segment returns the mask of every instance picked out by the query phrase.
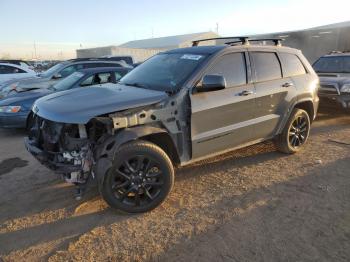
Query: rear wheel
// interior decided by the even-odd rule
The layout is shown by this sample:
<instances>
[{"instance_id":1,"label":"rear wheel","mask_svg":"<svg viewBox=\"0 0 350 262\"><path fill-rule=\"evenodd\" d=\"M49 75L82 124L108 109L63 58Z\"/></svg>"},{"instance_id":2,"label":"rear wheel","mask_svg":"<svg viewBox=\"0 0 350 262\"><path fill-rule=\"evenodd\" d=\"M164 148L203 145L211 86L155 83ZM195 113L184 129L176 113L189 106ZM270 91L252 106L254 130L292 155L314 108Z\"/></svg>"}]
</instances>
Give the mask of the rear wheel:
<instances>
[{"instance_id":1,"label":"rear wheel","mask_svg":"<svg viewBox=\"0 0 350 262\"><path fill-rule=\"evenodd\" d=\"M112 166L107 173L103 183L101 193L106 202L112 207L130 213L136 213L149 211L155 208L163 202L171 190L174 182L174 169L171 161L165 152L159 147L152 143L144 141L136 141L123 145L117 152Z\"/></svg>"},{"instance_id":2,"label":"rear wheel","mask_svg":"<svg viewBox=\"0 0 350 262\"><path fill-rule=\"evenodd\" d=\"M295 108L293 111L287 123L284 128L283 132L274 140L278 150L284 153L291 154L298 152L301 148L306 142L309 136L310 128L310 119L308 113L304 110Z\"/></svg>"}]
</instances>

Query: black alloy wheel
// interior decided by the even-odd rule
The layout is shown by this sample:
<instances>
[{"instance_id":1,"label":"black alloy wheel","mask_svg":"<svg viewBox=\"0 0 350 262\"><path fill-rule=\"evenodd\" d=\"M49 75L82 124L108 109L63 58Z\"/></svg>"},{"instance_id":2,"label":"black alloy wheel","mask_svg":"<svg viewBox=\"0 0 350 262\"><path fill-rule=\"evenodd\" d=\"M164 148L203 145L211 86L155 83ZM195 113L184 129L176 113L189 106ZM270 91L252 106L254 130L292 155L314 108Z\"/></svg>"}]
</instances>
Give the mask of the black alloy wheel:
<instances>
[{"instance_id":1,"label":"black alloy wheel","mask_svg":"<svg viewBox=\"0 0 350 262\"><path fill-rule=\"evenodd\" d=\"M129 213L146 212L158 206L163 201L170 191L173 184L174 174L172 164L169 158L161 148L151 143L142 141L138 141L122 146L120 150L116 153L116 158L111 169L107 173L103 187L102 194L107 203L113 207Z\"/></svg>"},{"instance_id":2,"label":"black alloy wheel","mask_svg":"<svg viewBox=\"0 0 350 262\"><path fill-rule=\"evenodd\" d=\"M300 115L296 117L296 118L292 123L289 130L289 142L292 147L297 148L301 146L305 143L308 136L309 131L308 120L305 115Z\"/></svg>"}]
</instances>

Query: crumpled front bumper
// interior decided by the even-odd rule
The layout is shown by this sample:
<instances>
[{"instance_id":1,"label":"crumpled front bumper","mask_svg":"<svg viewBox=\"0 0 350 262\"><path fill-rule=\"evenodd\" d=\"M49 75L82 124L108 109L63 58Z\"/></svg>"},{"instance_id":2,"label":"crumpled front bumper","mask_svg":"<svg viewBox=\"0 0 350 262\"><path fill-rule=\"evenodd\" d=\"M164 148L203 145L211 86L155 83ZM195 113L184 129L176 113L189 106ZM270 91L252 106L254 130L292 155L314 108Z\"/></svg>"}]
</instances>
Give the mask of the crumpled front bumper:
<instances>
[{"instance_id":1,"label":"crumpled front bumper","mask_svg":"<svg viewBox=\"0 0 350 262\"><path fill-rule=\"evenodd\" d=\"M24 137L24 143L27 150L30 153L43 165L57 173L62 174L67 174L69 173L82 171L82 166L80 165L74 165L70 164L60 163L57 161L58 155L61 153L50 152L46 152L42 150L36 146L36 142L28 137Z\"/></svg>"}]
</instances>

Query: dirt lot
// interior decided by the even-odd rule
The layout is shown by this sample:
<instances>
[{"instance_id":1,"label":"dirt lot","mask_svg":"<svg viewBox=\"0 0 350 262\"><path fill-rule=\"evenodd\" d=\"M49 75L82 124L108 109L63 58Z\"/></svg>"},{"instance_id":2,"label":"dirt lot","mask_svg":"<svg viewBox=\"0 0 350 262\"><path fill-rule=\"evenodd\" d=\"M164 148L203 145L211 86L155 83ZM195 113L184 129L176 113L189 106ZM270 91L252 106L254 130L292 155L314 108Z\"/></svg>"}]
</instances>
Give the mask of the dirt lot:
<instances>
[{"instance_id":1,"label":"dirt lot","mask_svg":"<svg viewBox=\"0 0 350 262\"><path fill-rule=\"evenodd\" d=\"M0 130L0 261L65 261L70 260L139 261L143 260L170 261L350 261L350 154L350 116L338 114L335 118L322 114L314 124L309 143L301 153L290 156L277 153L271 143L265 143L231 153L178 171L173 192L162 206L152 212L140 215L124 215L108 208L93 188L81 202L73 200L73 188L67 185L51 172L38 164L24 149L22 141L23 131Z\"/></svg>"}]
</instances>

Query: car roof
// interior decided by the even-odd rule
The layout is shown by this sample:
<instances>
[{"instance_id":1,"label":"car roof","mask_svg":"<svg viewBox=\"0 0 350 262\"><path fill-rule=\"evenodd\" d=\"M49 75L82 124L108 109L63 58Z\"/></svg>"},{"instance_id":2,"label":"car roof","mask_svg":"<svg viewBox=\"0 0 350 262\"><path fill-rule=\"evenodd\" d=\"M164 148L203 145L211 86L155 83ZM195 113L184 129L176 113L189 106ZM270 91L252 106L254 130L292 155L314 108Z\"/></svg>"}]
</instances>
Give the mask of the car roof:
<instances>
[{"instance_id":1,"label":"car roof","mask_svg":"<svg viewBox=\"0 0 350 262\"><path fill-rule=\"evenodd\" d=\"M201 54L212 54L222 50L226 48L226 46L224 45L219 45L215 46L199 46L193 47L179 48L171 50L164 52L165 53L182 53Z\"/></svg>"},{"instance_id":2,"label":"car roof","mask_svg":"<svg viewBox=\"0 0 350 262\"><path fill-rule=\"evenodd\" d=\"M213 54L221 51L225 49L237 50L246 49L256 49L280 51L295 52L295 53L300 52L300 50L285 46L265 45L257 45L252 44L248 45L224 45L202 46L196 46L192 47L180 48L164 52L165 53L180 53L201 54Z\"/></svg>"},{"instance_id":3,"label":"car roof","mask_svg":"<svg viewBox=\"0 0 350 262\"><path fill-rule=\"evenodd\" d=\"M0 65L9 66L15 67L23 70L27 71L27 68L16 64L8 63L1 63L0 61Z\"/></svg>"},{"instance_id":4,"label":"car roof","mask_svg":"<svg viewBox=\"0 0 350 262\"><path fill-rule=\"evenodd\" d=\"M115 71L127 71L131 70L131 68L121 67L97 67L95 68L81 69L77 71L87 74L90 73L99 73Z\"/></svg>"},{"instance_id":5,"label":"car roof","mask_svg":"<svg viewBox=\"0 0 350 262\"><path fill-rule=\"evenodd\" d=\"M323 57L339 57L346 56L350 56L350 52L343 52L345 53L341 52L337 53L339 52L335 53L333 53L322 56Z\"/></svg>"}]
</instances>

